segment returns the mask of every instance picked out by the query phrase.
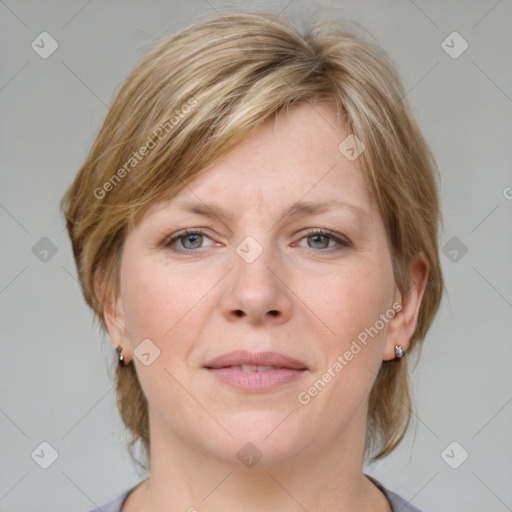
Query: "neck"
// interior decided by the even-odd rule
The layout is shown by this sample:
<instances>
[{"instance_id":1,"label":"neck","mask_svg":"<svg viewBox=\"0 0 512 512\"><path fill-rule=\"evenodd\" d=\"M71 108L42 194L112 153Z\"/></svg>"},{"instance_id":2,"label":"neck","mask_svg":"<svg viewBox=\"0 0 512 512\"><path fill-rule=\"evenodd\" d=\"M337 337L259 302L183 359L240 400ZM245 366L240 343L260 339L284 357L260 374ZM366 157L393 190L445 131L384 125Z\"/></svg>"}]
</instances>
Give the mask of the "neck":
<instances>
[{"instance_id":1,"label":"neck","mask_svg":"<svg viewBox=\"0 0 512 512\"><path fill-rule=\"evenodd\" d=\"M343 433L332 439L317 437L305 449L285 459L265 461L265 455L251 468L243 466L237 459L218 460L196 445L167 432L156 418L150 418L151 432L151 477L141 485L138 500L132 500L132 506L123 508L123 512L133 510L144 512L166 511L211 512L215 511L232 512L243 510L254 512L265 512L272 511L289 512L301 510L312 512L336 511L343 512L392 511L385 497L363 474L364 438L366 415L347 427Z\"/></svg>"}]
</instances>

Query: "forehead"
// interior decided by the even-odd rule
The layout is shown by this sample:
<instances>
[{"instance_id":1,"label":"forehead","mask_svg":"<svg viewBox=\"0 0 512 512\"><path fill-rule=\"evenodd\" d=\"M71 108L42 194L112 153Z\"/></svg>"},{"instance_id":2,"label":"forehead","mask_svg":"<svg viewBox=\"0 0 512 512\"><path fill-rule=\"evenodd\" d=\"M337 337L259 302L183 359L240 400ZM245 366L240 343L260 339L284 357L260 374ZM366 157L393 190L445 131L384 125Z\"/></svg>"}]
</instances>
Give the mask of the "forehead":
<instances>
[{"instance_id":1,"label":"forehead","mask_svg":"<svg viewBox=\"0 0 512 512\"><path fill-rule=\"evenodd\" d=\"M313 213L337 206L363 218L373 216L375 210L371 195L367 189L358 160L350 160L338 148L349 134L337 116L334 105L326 103L313 104L303 103L276 118L269 119L260 125L226 157L205 169L174 197L155 203L150 209L151 213L171 207L200 214L214 207L217 213L228 215L227 210L234 209L233 215L238 215L248 208L260 209L262 217L266 211L275 215Z\"/></svg>"}]
</instances>

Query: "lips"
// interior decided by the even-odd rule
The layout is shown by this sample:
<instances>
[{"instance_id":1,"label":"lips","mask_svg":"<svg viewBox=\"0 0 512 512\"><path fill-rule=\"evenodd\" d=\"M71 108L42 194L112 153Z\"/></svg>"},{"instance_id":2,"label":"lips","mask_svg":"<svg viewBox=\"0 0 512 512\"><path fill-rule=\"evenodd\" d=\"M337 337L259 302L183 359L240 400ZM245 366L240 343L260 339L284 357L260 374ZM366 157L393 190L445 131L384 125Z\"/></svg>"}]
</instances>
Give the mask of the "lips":
<instances>
[{"instance_id":1,"label":"lips","mask_svg":"<svg viewBox=\"0 0 512 512\"><path fill-rule=\"evenodd\" d=\"M233 365L228 367L226 367L235 370L246 372L262 372L271 371L279 369L282 369L282 367L278 367L269 365L266 366L262 365Z\"/></svg>"},{"instance_id":2,"label":"lips","mask_svg":"<svg viewBox=\"0 0 512 512\"><path fill-rule=\"evenodd\" d=\"M231 368L242 371L256 371L260 372L281 369L306 370L308 369L305 363L293 357L277 352L265 352L253 353L246 351L233 351L219 356L205 364L206 368L210 369Z\"/></svg>"},{"instance_id":3,"label":"lips","mask_svg":"<svg viewBox=\"0 0 512 512\"><path fill-rule=\"evenodd\" d=\"M205 365L205 369L220 382L245 393L259 393L270 392L300 379L307 373L308 368L302 361L281 353L273 352L266 352L252 353L245 351L234 351L222 355L210 361Z\"/></svg>"}]
</instances>

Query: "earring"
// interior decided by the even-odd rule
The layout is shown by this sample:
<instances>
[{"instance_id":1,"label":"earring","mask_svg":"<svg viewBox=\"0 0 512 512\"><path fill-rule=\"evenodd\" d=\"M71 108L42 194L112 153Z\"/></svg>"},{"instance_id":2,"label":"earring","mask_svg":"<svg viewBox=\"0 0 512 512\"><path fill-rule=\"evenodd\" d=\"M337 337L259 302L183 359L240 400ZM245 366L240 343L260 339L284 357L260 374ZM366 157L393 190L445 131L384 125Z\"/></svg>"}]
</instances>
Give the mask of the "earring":
<instances>
[{"instance_id":1,"label":"earring","mask_svg":"<svg viewBox=\"0 0 512 512\"><path fill-rule=\"evenodd\" d=\"M400 345L395 345L394 350L395 348L395 356L398 360L399 359L404 355L403 347Z\"/></svg>"},{"instance_id":2,"label":"earring","mask_svg":"<svg viewBox=\"0 0 512 512\"><path fill-rule=\"evenodd\" d=\"M118 356L118 362L120 367L124 367L125 366L124 357L122 353L122 347L120 346L119 345L116 349Z\"/></svg>"}]
</instances>

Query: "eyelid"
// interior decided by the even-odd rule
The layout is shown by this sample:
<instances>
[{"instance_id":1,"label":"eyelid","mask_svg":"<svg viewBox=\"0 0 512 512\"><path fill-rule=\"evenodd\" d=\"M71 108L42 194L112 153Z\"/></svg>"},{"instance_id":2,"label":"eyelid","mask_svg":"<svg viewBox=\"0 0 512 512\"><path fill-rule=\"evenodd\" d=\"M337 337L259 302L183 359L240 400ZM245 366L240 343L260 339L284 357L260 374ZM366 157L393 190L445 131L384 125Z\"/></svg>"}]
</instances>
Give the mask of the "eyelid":
<instances>
[{"instance_id":1,"label":"eyelid","mask_svg":"<svg viewBox=\"0 0 512 512\"><path fill-rule=\"evenodd\" d=\"M299 241L303 240L302 239L316 235L321 235L326 236L330 238L335 241L339 246L346 247L351 247L352 245L349 239L343 235L340 235L329 230L320 228L311 228L304 231L300 233L301 237ZM316 252L328 252L327 248L326 250L320 251L313 251ZM336 247L332 247L331 250L336 249Z\"/></svg>"}]
</instances>

